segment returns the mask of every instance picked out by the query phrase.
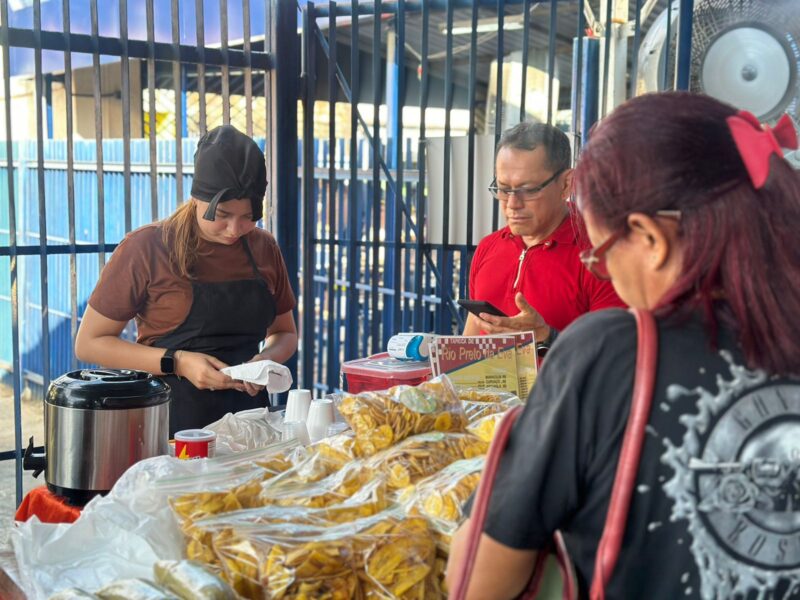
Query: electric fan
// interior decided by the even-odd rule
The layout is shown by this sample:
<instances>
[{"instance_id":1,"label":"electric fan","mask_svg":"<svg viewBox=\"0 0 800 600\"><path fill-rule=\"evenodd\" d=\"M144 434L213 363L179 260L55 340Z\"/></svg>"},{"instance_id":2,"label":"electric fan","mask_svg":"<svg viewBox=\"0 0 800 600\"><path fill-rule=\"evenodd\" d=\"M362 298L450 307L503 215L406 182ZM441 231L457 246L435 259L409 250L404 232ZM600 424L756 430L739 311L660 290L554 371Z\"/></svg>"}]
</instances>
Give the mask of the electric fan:
<instances>
[{"instance_id":1,"label":"electric fan","mask_svg":"<svg viewBox=\"0 0 800 600\"><path fill-rule=\"evenodd\" d=\"M748 110L765 122L773 122L785 112L797 120L800 76L800 2L796 0L697 0L694 10L690 90L704 93L742 109ZM639 74L637 89L639 93L671 89L674 80L678 19L677 0L672 0L670 40L667 39L668 8L653 23L643 41L639 55Z\"/></svg>"}]
</instances>

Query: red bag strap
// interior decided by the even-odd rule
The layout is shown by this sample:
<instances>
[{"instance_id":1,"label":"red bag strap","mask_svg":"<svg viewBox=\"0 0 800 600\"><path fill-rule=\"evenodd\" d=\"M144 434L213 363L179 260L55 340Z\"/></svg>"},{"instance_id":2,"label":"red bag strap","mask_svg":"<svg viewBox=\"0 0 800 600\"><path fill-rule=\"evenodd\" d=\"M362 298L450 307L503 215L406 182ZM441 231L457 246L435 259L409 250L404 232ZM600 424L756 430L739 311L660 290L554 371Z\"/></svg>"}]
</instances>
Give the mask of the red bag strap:
<instances>
[{"instance_id":1,"label":"red bag strap","mask_svg":"<svg viewBox=\"0 0 800 600\"><path fill-rule=\"evenodd\" d=\"M468 586L474 566L480 541L488 511L489 503L500 460L505 449L513 425L522 411L522 405L510 409L496 426L496 430L487 455L485 464L474 500L470 520L470 525L464 559L459 567L459 575L453 588L448 595L451 600L465 600Z\"/></svg>"},{"instance_id":2,"label":"red bag strap","mask_svg":"<svg viewBox=\"0 0 800 600\"><path fill-rule=\"evenodd\" d=\"M594 600L604 600L606 585L612 573L618 558L624 534L634 486L636 479L650 413L656 374L656 368L658 349L658 335L655 320L650 312L637 309L630 309L636 318L638 337L636 370L631 408L628 419L622 445L604 529L598 548L590 597Z\"/></svg>"},{"instance_id":3,"label":"red bag strap","mask_svg":"<svg viewBox=\"0 0 800 600\"><path fill-rule=\"evenodd\" d=\"M632 404L627 424L605 526L598 549L597 559L591 593L592 600L603 600L604 588L617 560L623 536L649 415L655 378L657 353L657 331L654 318L649 312L631 308L636 319L638 336L636 368ZM465 552L454 587L449 596L453 600L464 600L475 562L488 511L488 507L500 460L507 444L511 430L523 407L515 407L508 411L498 425L486 459L486 463L474 500ZM565 597L574 597L575 591L571 586L572 577L565 571L563 561L558 561L565 579ZM527 590L536 589L544 558L542 551L539 562L539 568L534 570L534 577ZM564 555L563 546L558 553L559 558ZM556 540L562 544L560 537L556 535Z\"/></svg>"}]
</instances>

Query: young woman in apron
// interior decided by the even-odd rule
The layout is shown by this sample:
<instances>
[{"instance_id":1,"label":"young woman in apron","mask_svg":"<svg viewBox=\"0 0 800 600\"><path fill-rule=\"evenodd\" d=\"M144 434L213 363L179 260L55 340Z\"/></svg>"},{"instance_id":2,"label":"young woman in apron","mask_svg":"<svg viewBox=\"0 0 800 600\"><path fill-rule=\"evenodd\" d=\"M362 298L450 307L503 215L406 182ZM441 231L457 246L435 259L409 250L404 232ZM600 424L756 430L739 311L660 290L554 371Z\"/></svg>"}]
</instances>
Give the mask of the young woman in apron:
<instances>
[{"instance_id":1,"label":"young woman in apron","mask_svg":"<svg viewBox=\"0 0 800 600\"><path fill-rule=\"evenodd\" d=\"M267 405L267 396L261 387L234 381L219 371L226 366L265 358L283 363L296 351L297 335L292 311L296 304L280 251L271 235L255 226L261 215L266 182L265 157L254 141L229 125L214 129L200 140L196 154L192 198L167 219L131 232L121 243L102 272L82 320L76 341L77 358L107 367L144 370L163 376L174 392L170 412L170 434L181 429L203 427L228 413ZM137 320L137 343L125 341L120 336L130 318Z\"/></svg>"}]
</instances>

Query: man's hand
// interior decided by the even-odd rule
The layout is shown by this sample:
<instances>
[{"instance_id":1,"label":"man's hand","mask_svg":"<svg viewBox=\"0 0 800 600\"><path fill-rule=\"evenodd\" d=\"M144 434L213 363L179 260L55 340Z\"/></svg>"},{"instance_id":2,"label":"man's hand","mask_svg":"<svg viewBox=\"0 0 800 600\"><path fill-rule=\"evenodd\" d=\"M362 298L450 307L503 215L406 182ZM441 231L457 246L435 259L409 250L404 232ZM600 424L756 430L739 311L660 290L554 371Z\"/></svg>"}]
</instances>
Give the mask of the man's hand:
<instances>
[{"instance_id":1,"label":"man's hand","mask_svg":"<svg viewBox=\"0 0 800 600\"><path fill-rule=\"evenodd\" d=\"M211 390L230 389L245 390L244 385L240 382L235 381L227 375L220 372L220 369L229 366L213 356L201 353L180 350L176 354L177 364L176 375L186 378L198 389L207 389Z\"/></svg>"},{"instance_id":2,"label":"man's hand","mask_svg":"<svg viewBox=\"0 0 800 600\"><path fill-rule=\"evenodd\" d=\"M502 317L491 315L487 313L482 313L476 318L481 330L491 334L512 333L524 331L534 331L536 340L546 340L550 333L550 328L539 313L526 301L522 293L516 293L515 302L520 311L517 315L509 317Z\"/></svg>"}]
</instances>

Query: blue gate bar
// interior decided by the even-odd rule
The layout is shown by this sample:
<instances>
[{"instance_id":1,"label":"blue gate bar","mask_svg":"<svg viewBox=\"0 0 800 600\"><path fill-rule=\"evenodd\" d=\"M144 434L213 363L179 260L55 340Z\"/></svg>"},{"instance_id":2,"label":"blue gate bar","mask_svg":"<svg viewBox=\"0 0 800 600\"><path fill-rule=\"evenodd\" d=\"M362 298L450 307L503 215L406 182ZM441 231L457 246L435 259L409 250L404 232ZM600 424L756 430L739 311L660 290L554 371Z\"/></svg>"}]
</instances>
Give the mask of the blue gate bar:
<instances>
[{"instance_id":1,"label":"blue gate bar","mask_svg":"<svg viewBox=\"0 0 800 600\"><path fill-rule=\"evenodd\" d=\"M15 494L17 506L22 502L22 479L21 378L22 374L19 341L18 263L17 254L17 225L15 199L15 190L13 173L14 155L12 130L11 103L5 101L6 147L6 160L10 166L7 177L9 232L10 279L12 330L12 382L14 397L13 404L15 447L14 455L15 461ZM3 70L5 74L10 73L8 30L8 0L0 0L0 31L2 31L2 50ZM4 98L11 98L10 79L7 74L4 78Z\"/></svg>"},{"instance_id":2,"label":"blue gate bar","mask_svg":"<svg viewBox=\"0 0 800 600\"><path fill-rule=\"evenodd\" d=\"M243 50L245 62L244 73L245 110L246 116L246 132L248 136L253 136L252 86L252 77L251 60L252 56L251 43L250 0L242 0L243 22Z\"/></svg>"},{"instance_id":3,"label":"blue gate bar","mask_svg":"<svg viewBox=\"0 0 800 600\"><path fill-rule=\"evenodd\" d=\"M299 272L300 242L299 232L300 228L298 202L301 198L298 186L297 100L299 92L298 81L300 46L296 32L297 16L295 4L281 0L270 0L271 25L269 30L270 51L280 58L275 61L270 77L270 120L274 128L270 149L273 160L273 178L270 184L276 208L276 238L281 248L292 288L296 298L300 298ZM294 380L298 380L298 358L295 354L285 365L291 369ZM295 312L296 322L300 325L299 306Z\"/></svg>"},{"instance_id":4,"label":"blue gate bar","mask_svg":"<svg viewBox=\"0 0 800 600\"><path fill-rule=\"evenodd\" d=\"M694 0L679 0L679 24L677 50L677 63L675 88L679 90L688 90L690 86L693 18Z\"/></svg>"},{"instance_id":5,"label":"blue gate bar","mask_svg":"<svg viewBox=\"0 0 800 600\"><path fill-rule=\"evenodd\" d=\"M531 0L524 0L523 7L523 31L522 54L522 67L521 90L519 121L523 122L526 118L527 75L527 70L529 58L530 32L530 4ZM477 22L473 21L473 29L477 27ZM472 245L469 241L467 245Z\"/></svg>"},{"instance_id":6,"label":"blue gate bar","mask_svg":"<svg viewBox=\"0 0 800 600\"><path fill-rule=\"evenodd\" d=\"M68 237L70 248L69 260L70 282L70 339L75 339L78 327L78 285L76 245L75 210L74 153L74 144L72 61L70 36L65 36L64 74L66 137L67 177ZM129 85L127 57L123 56L123 75L122 84L123 102L128 100L127 111L123 105L123 126L127 126L129 132L130 117L129 112ZM126 148L126 172L126 227L129 228L130 210L128 204L130 200L130 148ZM69 0L62 0L63 32L70 32L70 21ZM77 369L77 358L72 352L71 369ZM125 39L127 32L121 26L121 36ZM127 6L126 0L120 0L122 6ZM8 165L14 164L9 158Z\"/></svg>"},{"instance_id":7,"label":"blue gate bar","mask_svg":"<svg viewBox=\"0 0 800 600\"><path fill-rule=\"evenodd\" d=\"M373 6L374 10L373 19L372 77L373 89L373 116L372 153L373 187L372 193L369 197L369 204L372 208L372 241L377 242L380 238L381 206L380 164L382 160L381 153L380 120L379 114L381 95L380 83L381 63L381 52L380 48L381 34L381 0L376 0ZM371 313L371 353L376 353L381 351L380 321L377 317L379 313L379 291L380 274L379 249L375 244L372 249L370 282L372 286L370 307Z\"/></svg>"},{"instance_id":8,"label":"blue gate bar","mask_svg":"<svg viewBox=\"0 0 800 600\"><path fill-rule=\"evenodd\" d=\"M331 240L338 239L337 223L338 185L336 177L336 104L337 90L336 75L337 53L337 30L336 19L331 19L329 33L328 73L329 143L328 154L328 229L326 237ZM338 248L332 245L327 247L327 310L328 316L326 336L327 340L327 361L325 374L325 381L329 383L338 380L339 362L339 346L334 344L335 332L338 326L338 309L336 289L336 259ZM335 0L329 0L330 11L335 14ZM321 234L325 234L324 229Z\"/></svg>"},{"instance_id":9,"label":"blue gate bar","mask_svg":"<svg viewBox=\"0 0 800 600\"><path fill-rule=\"evenodd\" d=\"M361 236L358 227L358 198L357 194L358 184L358 141L357 137L358 127L358 110L357 103L351 100L350 105L350 142L349 149L350 179L348 189L348 244L346 248L347 256L348 280L348 286L346 298L346 323L358 323L358 292L356 288L358 270L355 265L359 253L354 242ZM358 34L359 30L359 19L353 19L350 38L351 44L350 66L351 76L351 82L353 89L359 89L360 83ZM345 360L352 360L358 357L358 335L348 335L346 339L345 352ZM354 0L354 8L358 12L358 0Z\"/></svg>"},{"instance_id":10,"label":"blue gate bar","mask_svg":"<svg viewBox=\"0 0 800 600\"><path fill-rule=\"evenodd\" d=\"M420 110L420 131L418 145L417 161L419 173L416 192L416 215L425 215L427 206L425 193L426 169L426 118L429 89L429 26L430 12L428 4L429 0L422 0L422 28L421 43L420 88L419 102ZM413 330L418 331L424 331L423 318L424 305L421 299L425 285L423 256L426 252L424 244L424 228L420 227L414 231L416 241L414 274L415 272L414 288L417 293L413 322Z\"/></svg>"},{"instance_id":11,"label":"blue gate bar","mask_svg":"<svg viewBox=\"0 0 800 600\"><path fill-rule=\"evenodd\" d=\"M314 186L314 132L313 125L315 86L315 46L311 41L315 18L315 4L309 1L303 11L303 48L301 72L301 79L303 83L303 141L302 145L303 193L302 232L303 242L302 247L303 257L302 282L302 377L301 382L304 387L309 388L313 385L314 349L314 319L315 309L314 280L314 263L312 219L315 209Z\"/></svg>"},{"instance_id":12,"label":"blue gate bar","mask_svg":"<svg viewBox=\"0 0 800 600\"><path fill-rule=\"evenodd\" d=\"M548 56L548 63L547 108L547 124L552 126L554 117L553 112L554 80L556 53L556 39L558 8L558 2L550 2L550 9L549 35Z\"/></svg>"},{"instance_id":13,"label":"blue gate bar","mask_svg":"<svg viewBox=\"0 0 800 600\"><path fill-rule=\"evenodd\" d=\"M467 245L471 247L474 243L473 237L474 221L474 205L475 201L474 194L475 168L474 162L475 156L475 137L477 133L476 123L477 51L478 0L473 0L471 14L471 24L469 62L468 97L469 122L468 126L467 177ZM460 297L468 297L468 288L462 279ZM527 29L523 38L527 41ZM523 99L525 84L523 78ZM524 55L526 58L528 53L524 51ZM522 62L527 62L525 57ZM524 47L527 42L523 42Z\"/></svg>"},{"instance_id":14,"label":"blue gate bar","mask_svg":"<svg viewBox=\"0 0 800 600\"><path fill-rule=\"evenodd\" d=\"M673 0L668 0L667 9L666 37L664 45L663 89L665 90L673 88L674 81L669 81L669 73L671 61L672 37L672 14Z\"/></svg>"},{"instance_id":15,"label":"blue gate bar","mask_svg":"<svg viewBox=\"0 0 800 600\"><path fill-rule=\"evenodd\" d=\"M120 18L119 22L120 32L120 41L122 48L120 67L121 71L121 89L122 111L123 139L130 139L130 114L131 110L130 97L130 70L128 42L128 19L127 0L119 0L119 6ZM123 144L124 176L124 205L125 233L130 232L132 228L131 201L131 172L130 168L131 160L129 144ZM71 77L71 58L69 52L65 52L65 76ZM65 33L69 31L68 26L69 0L64 0ZM68 128L71 136L71 103L68 103L68 114L67 118L70 122ZM67 152L72 152L70 147Z\"/></svg>"},{"instance_id":16,"label":"blue gate bar","mask_svg":"<svg viewBox=\"0 0 800 600\"><path fill-rule=\"evenodd\" d=\"M222 96L223 124L227 125L230 124L230 76L228 38L228 5L227 0L219 0L220 20L220 29L221 49L223 60L221 68L221 84Z\"/></svg>"},{"instance_id":17,"label":"blue gate bar","mask_svg":"<svg viewBox=\"0 0 800 600\"><path fill-rule=\"evenodd\" d=\"M43 117L41 108L43 96L42 67L42 49L37 47L34 51L34 59L37 143L36 147L37 165L37 185L39 216L39 229L38 233L39 245L40 293L42 340L41 348L43 369L42 374L46 386L50 380L50 343L48 267L46 247L47 243L47 222L45 178L44 167ZM34 11L34 37L40 39L41 34L41 5L40 0L34 0L33 7ZM13 168L9 170L9 176L12 176Z\"/></svg>"},{"instance_id":18,"label":"blue gate bar","mask_svg":"<svg viewBox=\"0 0 800 600\"><path fill-rule=\"evenodd\" d=\"M159 216L158 203L157 161L156 116L156 88L155 37L154 0L146 0L146 20L148 53L147 62L147 74L149 107L148 108L150 171L150 194L151 220L158 220Z\"/></svg>"},{"instance_id":19,"label":"blue gate bar","mask_svg":"<svg viewBox=\"0 0 800 600\"><path fill-rule=\"evenodd\" d=\"M207 129L206 98L206 70L205 66L206 60L204 13L204 4L203 0L195 0L195 24L197 43L198 60L197 65L197 80L199 112L199 128L201 136L206 133ZM269 27L265 24L265 31L269 31Z\"/></svg>"},{"instance_id":20,"label":"blue gate bar","mask_svg":"<svg viewBox=\"0 0 800 600\"><path fill-rule=\"evenodd\" d=\"M173 80L175 109L174 113L175 123L174 129L175 133L175 157L174 161L175 169L176 199L179 204L185 200L183 189L183 154L182 150L183 142L183 119L185 108L183 102L183 83L182 72L183 68L180 62L180 54L179 50L180 34L179 0L171 0L172 39L173 45L173 53L172 76Z\"/></svg>"}]
</instances>

